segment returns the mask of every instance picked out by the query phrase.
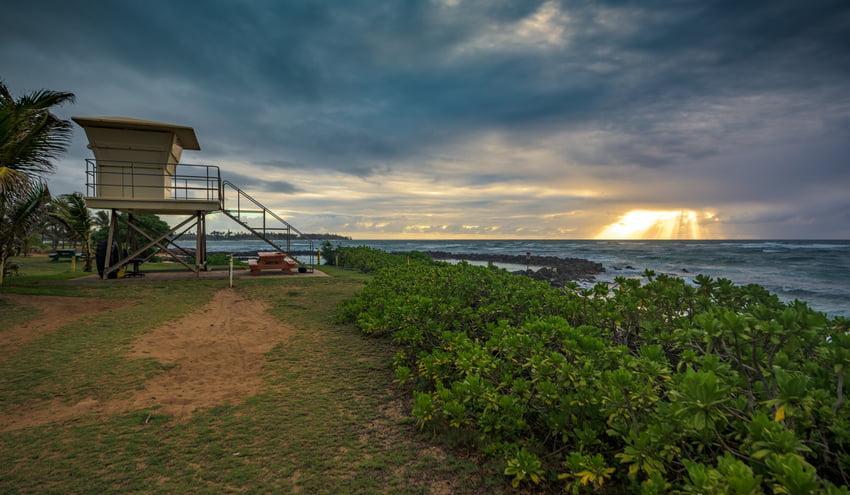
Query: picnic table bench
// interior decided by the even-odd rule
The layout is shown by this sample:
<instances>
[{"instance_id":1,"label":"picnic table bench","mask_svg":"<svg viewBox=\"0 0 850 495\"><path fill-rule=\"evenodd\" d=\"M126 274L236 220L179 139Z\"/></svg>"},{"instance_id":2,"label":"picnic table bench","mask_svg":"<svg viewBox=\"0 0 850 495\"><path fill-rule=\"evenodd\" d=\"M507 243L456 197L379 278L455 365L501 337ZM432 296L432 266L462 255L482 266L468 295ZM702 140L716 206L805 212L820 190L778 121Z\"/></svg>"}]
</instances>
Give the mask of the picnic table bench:
<instances>
[{"instance_id":1,"label":"picnic table bench","mask_svg":"<svg viewBox=\"0 0 850 495\"><path fill-rule=\"evenodd\" d=\"M70 260L76 257L81 257L74 249L59 249L49 254L50 261L57 262L65 259Z\"/></svg>"},{"instance_id":2,"label":"picnic table bench","mask_svg":"<svg viewBox=\"0 0 850 495\"><path fill-rule=\"evenodd\" d=\"M137 257L137 258L130 259L128 263L125 267L131 265L133 266L132 270L126 271L124 275L125 278L144 278L146 274L140 271L140 265L146 261L146 258L141 258Z\"/></svg>"},{"instance_id":3,"label":"picnic table bench","mask_svg":"<svg viewBox=\"0 0 850 495\"><path fill-rule=\"evenodd\" d=\"M280 252L258 252L258 260L248 260L251 275L259 274L263 270L279 269L285 272L289 272L293 269L298 267L298 263L286 253Z\"/></svg>"}]
</instances>

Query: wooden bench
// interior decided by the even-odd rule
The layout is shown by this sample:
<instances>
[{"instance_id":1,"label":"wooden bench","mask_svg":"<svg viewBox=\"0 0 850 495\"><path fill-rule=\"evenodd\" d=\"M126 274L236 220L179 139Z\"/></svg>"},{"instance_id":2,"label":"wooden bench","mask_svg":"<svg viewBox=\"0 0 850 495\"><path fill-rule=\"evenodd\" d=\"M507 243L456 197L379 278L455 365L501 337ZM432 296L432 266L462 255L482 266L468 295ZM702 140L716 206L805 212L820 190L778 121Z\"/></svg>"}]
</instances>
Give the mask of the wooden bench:
<instances>
[{"instance_id":1,"label":"wooden bench","mask_svg":"<svg viewBox=\"0 0 850 495\"><path fill-rule=\"evenodd\" d=\"M272 270L279 269L285 272L291 272L292 269L297 268L298 263L283 252L258 252L258 260L249 260L250 273L253 275L259 274L263 270Z\"/></svg>"}]
</instances>

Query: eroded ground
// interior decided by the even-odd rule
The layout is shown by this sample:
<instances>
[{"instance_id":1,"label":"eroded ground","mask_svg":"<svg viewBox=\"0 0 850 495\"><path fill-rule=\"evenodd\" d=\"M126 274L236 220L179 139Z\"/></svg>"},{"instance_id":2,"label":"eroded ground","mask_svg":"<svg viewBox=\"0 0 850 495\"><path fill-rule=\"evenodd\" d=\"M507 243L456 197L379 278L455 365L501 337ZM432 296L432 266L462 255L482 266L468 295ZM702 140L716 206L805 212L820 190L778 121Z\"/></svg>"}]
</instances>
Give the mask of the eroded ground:
<instances>
[{"instance_id":1,"label":"eroded ground","mask_svg":"<svg viewBox=\"0 0 850 495\"><path fill-rule=\"evenodd\" d=\"M13 353L22 346L34 340L54 331L72 322L119 306L117 301L78 297L48 296L38 296L15 294L2 294L0 298L5 303L32 312L33 316L0 332L0 358Z\"/></svg>"},{"instance_id":2,"label":"eroded ground","mask_svg":"<svg viewBox=\"0 0 850 495\"><path fill-rule=\"evenodd\" d=\"M262 369L266 352L290 335L290 329L268 314L266 302L245 298L229 288L215 293L211 301L198 310L146 333L136 341L128 355L132 358L154 359L168 367L166 371L144 382L144 387L128 396L107 400L90 397L71 403L61 396L50 401L24 405L9 413L0 415L0 430L11 430L70 420L85 415L111 416L150 407L180 420L186 419L197 409L237 403L259 392L262 386ZM55 321L57 313L74 311L66 297L37 298L43 314L20 327L45 329L48 325L61 326L61 321ZM90 307L92 313L97 308L101 311L117 303L102 303ZM14 327L9 333L23 333Z\"/></svg>"},{"instance_id":3,"label":"eroded ground","mask_svg":"<svg viewBox=\"0 0 850 495\"><path fill-rule=\"evenodd\" d=\"M247 280L231 291L215 281L167 281L127 284L85 285L92 306L79 316L80 305L62 306L64 298L43 300L41 315L69 313L65 320L46 327L0 359L0 493L22 493L188 493L256 492L297 493L490 493L504 490L504 478L454 446L436 443L427 433L419 433L409 418L410 394L394 385L390 366L393 350L387 341L365 337L352 327L334 323L334 307L361 287L363 277L339 272L333 277L317 277ZM20 303L46 296L21 296Z\"/></svg>"}]
</instances>

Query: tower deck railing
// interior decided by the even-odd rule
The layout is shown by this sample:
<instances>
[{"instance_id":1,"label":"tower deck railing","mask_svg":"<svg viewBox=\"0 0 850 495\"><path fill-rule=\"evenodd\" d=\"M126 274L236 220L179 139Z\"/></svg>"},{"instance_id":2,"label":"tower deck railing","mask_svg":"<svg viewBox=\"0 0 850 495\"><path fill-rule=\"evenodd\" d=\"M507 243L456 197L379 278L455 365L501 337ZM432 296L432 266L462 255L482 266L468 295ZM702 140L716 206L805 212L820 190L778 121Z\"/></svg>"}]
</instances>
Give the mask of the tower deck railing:
<instances>
[{"instance_id":1,"label":"tower deck railing","mask_svg":"<svg viewBox=\"0 0 850 495\"><path fill-rule=\"evenodd\" d=\"M204 200L221 202L221 174L218 166L199 164L181 164L172 165L174 172L170 173L162 163L86 159L86 192L88 197L126 199ZM160 199L158 190L163 192Z\"/></svg>"},{"instance_id":2,"label":"tower deck railing","mask_svg":"<svg viewBox=\"0 0 850 495\"><path fill-rule=\"evenodd\" d=\"M305 263L293 256L301 265L312 269L315 257L315 246L313 240L306 238L302 232L240 188L227 180L222 180L219 167L214 165L186 164L165 165L156 163L86 159L86 195L90 198L114 200L125 200L129 203L135 200L202 201L213 203L215 209L206 212L220 211L277 251L291 253L293 240L304 241L307 245L309 262Z\"/></svg>"}]
</instances>

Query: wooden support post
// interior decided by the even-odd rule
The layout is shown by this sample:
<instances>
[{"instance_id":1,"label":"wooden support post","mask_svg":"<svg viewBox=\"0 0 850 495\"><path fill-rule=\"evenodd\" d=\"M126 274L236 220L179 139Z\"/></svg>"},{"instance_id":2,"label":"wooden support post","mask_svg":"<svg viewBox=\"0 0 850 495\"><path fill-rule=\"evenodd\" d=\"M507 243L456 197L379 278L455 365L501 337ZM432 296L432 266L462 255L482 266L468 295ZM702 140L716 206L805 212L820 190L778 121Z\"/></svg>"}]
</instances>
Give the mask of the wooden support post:
<instances>
[{"instance_id":1,"label":"wooden support post","mask_svg":"<svg viewBox=\"0 0 850 495\"><path fill-rule=\"evenodd\" d=\"M201 270L206 270L206 254L205 231L205 214L200 211L196 213L197 217L196 242L195 256L196 270L198 277Z\"/></svg>"},{"instance_id":2,"label":"wooden support post","mask_svg":"<svg viewBox=\"0 0 850 495\"><path fill-rule=\"evenodd\" d=\"M202 227L201 216L200 212L196 212L197 221L196 224L196 236L195 257L194 255L195 260L196 276L200 277L199 276L200 271L202 263L201 243L202 233Z\"/></svg>"},{"instance_id":3,"label":"wooden support post","mask_svg":"<svg viewBox=\"0 0 850 495\"><path fill-rule=\"evenodd\" d=\"M200 241L201 247L200 251L201 261L201 269L206 270L207 268L206 236L206 218L204 213L201 213L199 220L201 227L201 231Z\"/></svg>"},{"instance_id":4,"label":"wooden support post","mask_svg":"<svg viewBox=\"0 0 850 495\"><path fill-rule=\"evenodd\" d=\"M170 245L180 251L190 259L193 255L193 254L177 244L176 244L175 240L179 238L195 226L191 225L171 239L167 238L162 241L167 245ZM154 250L143 262L147 262L159 253ZM140 229L134 225L130 225L134 229ZM150 240L150 236L146 238Z\"/></svg>"},{"instance_id":5,"label":"wooden support post","mask_svg":"<svg viewBox=\"0 0 850 495\"><path fill-rule=\"evenodd\" d=\"M148 249L156 245L171 254L170 251L162 246L162 241L166 239L181 228L193 220L197 220L194 214L167 232L154 239L146 233L134 225L130 224L131 227L135 229L141 234L151 239L151 241L128 256L118 262L115 263L104 270L104 277L113 271L117 269L123 264L134 258ZM182 263L187 266L190 270L195 271L195 268L188 265L180 261Z\"/></svg>"},{"instance_id":6,"label":"wooden support post","mask_svg":"<svg viewBox=\"0 0 850 495\"><path fill-rule=\"evenodd\" d=\"M106 280L111 270L107 270L110 266L112 247L117 221L117 214L115 209L111 209L110 220L108 230L107 241L103 273L101 278Z\"/></svg>"},{"instance_id":7,"label":"wooden support post","mask_svg":"<svg viewBox=\"0 0 850 495\"><path fill-rule=\"evenodd\" d=\"M129 251L134 251L138 246L137 237L132 230L128 228L126 241L127 245ZM127 213L127 221L128 225L135 222L135 217L129 210Z\"/></svg>"},{"instance_id":8,"label":"wooden support post","mask_svg":"<svg viewBox=\"0 0 850 495\"><path fill-rule=\"evenodd\" d=\"M204 270L206 271L209 269L207 259L207 251L206 228L206 215L204 212L203 217L203 229L202 244L203 262Z\"/></svg>"},{"instance_id":9,"label":"wooden support post","mask_svg":"<svg viewBox=\"0 0 850 495\"><path fill-rule=\"evenodd\" d=\"M204 271L208 270L208 262L207 258L208 252L207 253L206 224L206 213L204 213L203 220L203 228L204 234L202 238L203 243L202 244L202 250L204 257Z\"/></svg>"},{"instance_id":10,"label":"wooden support post","mask_svg":"<svg viewBox=\"0 0 850 495\"><path fill-rule=\"evenodd\" d=\"M188 264L182 260L167 247L167 244L163 244L163 242L170 243L168 242L174 243L168 239L156 241L151 235L145 232L140 228L133 224L128 224L131 228L135 230L143 236L150 240L158 247L167 254L171 256L174 260L182 264L192 271L197 273L196 268ZM183 250L180 247L175 245L177 248ZM190 228L194 226L195 225L191 225ZM195 218L194 216L189 218Z\"/></svg>"}]
</instances>

